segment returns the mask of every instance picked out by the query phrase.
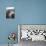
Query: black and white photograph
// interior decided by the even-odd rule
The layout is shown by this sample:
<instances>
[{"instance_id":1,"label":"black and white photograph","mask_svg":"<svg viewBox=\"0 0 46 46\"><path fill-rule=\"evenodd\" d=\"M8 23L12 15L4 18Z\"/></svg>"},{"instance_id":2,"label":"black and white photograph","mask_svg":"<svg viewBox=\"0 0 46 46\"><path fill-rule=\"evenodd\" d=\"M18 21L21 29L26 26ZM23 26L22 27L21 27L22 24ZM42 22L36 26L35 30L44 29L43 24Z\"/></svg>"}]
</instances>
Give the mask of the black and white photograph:
<instances>
[{"instance_id":1,"label":"black and white photograph","mask_svg":"<svg viewBox=\"0 0 46 46\"><path fill-rule=\"evenodd\" d=\"M13 7L7 7L6 10L6 19L10 19L8 18L14 19L15 17L15 8Z\"/></svg>"},{"instance_id":2,"label":"black and white photograph","mask_svg":"<svg viewBox=\"0 0 46 46\"><path fill-rule=\"evenodd\" d=\"M34 46L34 44L36 45L40 45L38 46L43 45L43 43L46 43L46 25L37 25L25 24L21 24L19 25L18 26L18 37L20 45L21 46L32 46L30 45ZM40 43L41 43L42 44L40 44Z\"/></svg>"}]
</instances>

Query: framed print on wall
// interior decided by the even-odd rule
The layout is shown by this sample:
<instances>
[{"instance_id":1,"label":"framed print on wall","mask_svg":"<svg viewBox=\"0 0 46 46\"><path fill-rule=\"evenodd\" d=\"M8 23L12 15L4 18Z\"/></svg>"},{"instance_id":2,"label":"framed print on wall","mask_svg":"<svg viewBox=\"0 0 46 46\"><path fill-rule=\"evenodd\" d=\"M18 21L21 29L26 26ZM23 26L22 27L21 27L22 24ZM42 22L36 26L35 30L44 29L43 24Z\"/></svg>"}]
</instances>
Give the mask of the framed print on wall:
<instances>
[{"instance_id":1,"label":"framed print on wall","mask_svg":"<svg viewBox=\"0 0 46 46\"><path fill-rule=\"evenodd\" d=\"M10 19L8 18L14 19L15 17L15 8L13 7L6 7L6 19Z\"/></svg>"}]
</instances>

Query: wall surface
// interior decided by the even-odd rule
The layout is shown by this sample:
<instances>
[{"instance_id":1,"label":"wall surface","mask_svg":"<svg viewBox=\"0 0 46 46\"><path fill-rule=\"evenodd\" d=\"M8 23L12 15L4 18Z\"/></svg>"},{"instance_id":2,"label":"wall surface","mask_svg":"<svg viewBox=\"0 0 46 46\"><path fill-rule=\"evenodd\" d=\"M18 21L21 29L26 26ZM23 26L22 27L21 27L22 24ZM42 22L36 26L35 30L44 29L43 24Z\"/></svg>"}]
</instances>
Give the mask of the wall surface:
<instances>
[{"instance_id":1,"label":"wall surface","mask_svg":"<svg viewBox=\"0 0 46 46\"><path fill-rule=\"evenodd\" d=\"M21 24L46 24L46 0L16 0L16 16L20 17L17 19L19 19L18 23Z\"/></svg>"},{"instance_id":2,"label":"wall surface","mask_svg":"<svg viewBox=\"0 0 46 46\"><path fill-rule=\"evenodd\" d=\"M16 35L18 31L17 30L17 24L46 24L46 0L7 0L3 1L5 0L0 0L0 44L4 43L2 44L4 44L8 43L8 39L7 39L9 32L16 32ZM16 12L15 19L6 19L6 13L5 15L6 11L6 7L8 7L9 6L14 6L15 8L15 12L16 10L15 14ZM17 44L17 40L16 38L16 42Z\"/></svg>"},{"instance_id":3,"label":"wall surface","mask_svg":"<svg viewBox=\"0 0 46 46\"><path fill-rule=\"evenodd\" d=\"M7 0L3 1L5 0L0 0L0 44L7 44L9 42L8 38L8 34L11 32L16 32L16 36L17 34L17 18L16 20L17 16L15 19L6 19L6 7L13 6L11 7L15 7L15 9L16 9L15 5L16 7L16 0ZM15 42L17 43L17 37Z\"/></svg>"}]
</instances>

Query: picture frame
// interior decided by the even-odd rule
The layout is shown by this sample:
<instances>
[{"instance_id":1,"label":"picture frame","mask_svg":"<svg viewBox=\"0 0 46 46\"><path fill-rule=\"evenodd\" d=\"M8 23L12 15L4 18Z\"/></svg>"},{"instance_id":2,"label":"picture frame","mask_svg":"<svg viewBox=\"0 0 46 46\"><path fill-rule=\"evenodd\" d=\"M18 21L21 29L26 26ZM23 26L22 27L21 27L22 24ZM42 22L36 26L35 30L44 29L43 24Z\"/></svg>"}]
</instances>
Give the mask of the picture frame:
<instances>
[{"instance_id":1,"label":"picture frame","mask_svg":"<svg viewBox=\"0 0 46 46\"><path fill-rule=\"evenodd\" d=\"M15 7L6 7L6 19L14 19L15 17Z\"/></svg>"}]
</instances>

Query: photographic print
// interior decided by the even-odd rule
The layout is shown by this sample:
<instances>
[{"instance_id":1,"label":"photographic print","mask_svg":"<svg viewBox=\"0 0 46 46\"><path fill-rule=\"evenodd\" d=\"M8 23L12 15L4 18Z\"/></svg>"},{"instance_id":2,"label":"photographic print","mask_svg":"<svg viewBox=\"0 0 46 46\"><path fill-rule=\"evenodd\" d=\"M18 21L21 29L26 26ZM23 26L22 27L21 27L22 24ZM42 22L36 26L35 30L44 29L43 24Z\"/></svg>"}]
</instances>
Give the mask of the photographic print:
<instances>
[{"instance_id":1,"label":"photographic print","mask_svg":"<svg viewBox=\"0 0 46 46\"><path fill-rule=\"evenodd\" d=\"M7 7L6 10L6 19L13 18L11 19L15 18L15 8L13 7Z\"/></svg>"},{"instance_id":2,"label":"photographic print","mask_svg":"<svg viewBox=\"0 0 46 46\"><path fill-rule=\"evenodd\" d=\"M33 25L29 24L19 24L18 27L18 41L20 44L20 46L28 46L26 45L30 46L35 43L36 43L36 44L40 42L41 43L42 41L42 43L45 42L46 42L46 25L35 25L31 24ZM42 44L39 44L39 46L40 45Z\"/></svg>"}]
</instances>

